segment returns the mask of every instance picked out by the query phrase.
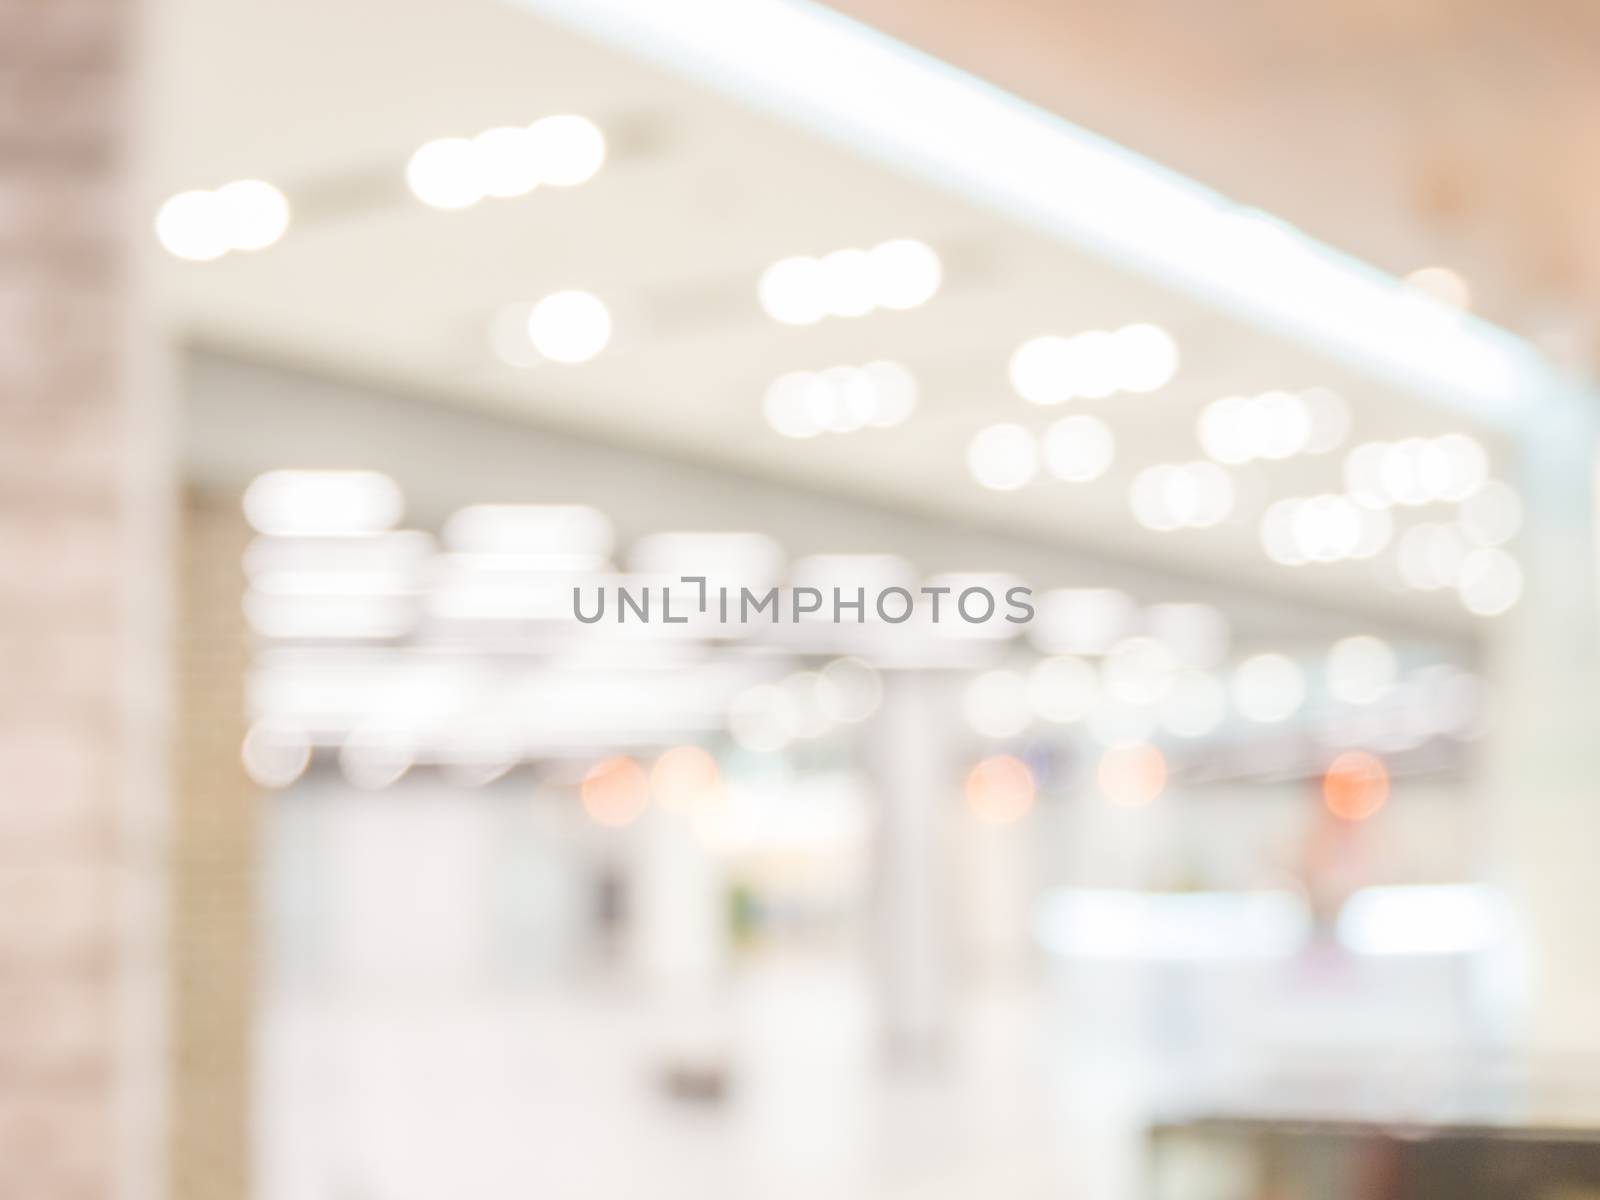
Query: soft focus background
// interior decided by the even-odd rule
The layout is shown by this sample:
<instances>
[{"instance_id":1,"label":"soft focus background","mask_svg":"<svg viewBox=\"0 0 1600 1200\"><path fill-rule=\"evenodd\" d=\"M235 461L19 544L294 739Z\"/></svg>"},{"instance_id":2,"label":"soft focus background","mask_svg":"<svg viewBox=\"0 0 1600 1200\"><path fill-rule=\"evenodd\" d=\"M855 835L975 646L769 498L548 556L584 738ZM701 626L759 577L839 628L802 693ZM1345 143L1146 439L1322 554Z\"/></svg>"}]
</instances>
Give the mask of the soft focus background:
<instances>
[{"instance_id":1,"label":"soft focus background","mask_svg":"<svg viewBox=\"0 0 1600 1200\"><path fill-rule=\"evenodd\" d=\"M1600 235L1589 200L1600 19L1579 4L1334 0L1273 12L1246 5L721 0L0 0L0 1199L345 1200L1056 1196L1100 1200L1581 1200L1600 1196L1597 637L1594 354ZM652 588L691 608L685 574L727 587L866 590L865 620L575 622L572 591ZM1031 623L877 619L883 588L1032 588Z\"/></svg>"}]
</instances>

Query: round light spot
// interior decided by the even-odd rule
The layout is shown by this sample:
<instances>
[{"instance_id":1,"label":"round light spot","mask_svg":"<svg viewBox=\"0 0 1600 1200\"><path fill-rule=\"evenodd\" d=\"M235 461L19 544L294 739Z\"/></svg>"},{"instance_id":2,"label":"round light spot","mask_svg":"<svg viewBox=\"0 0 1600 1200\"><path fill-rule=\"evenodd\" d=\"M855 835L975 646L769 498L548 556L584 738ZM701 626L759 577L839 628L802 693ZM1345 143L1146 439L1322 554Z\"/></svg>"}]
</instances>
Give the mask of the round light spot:
<instances>
[{"instance_id":1,"label":"round light spot","mask_svg":"<svg viewBox=\"0 0 1600 1200\"><path fill-rule=\"evenodd\" d=\"M1114 369L1117 385L1121 390L1137 393L1150 393L1166 385L1176 374L1179 364L1179 352L1177 344L1165 330L1153 324L1140 323L1125 326L1112 335L1114 341L1110 353L1115 364Z\"/></svg>"},{"instance_id":2,"label":"round light spot","mask_svg":"<svg viewBox=\"0 0 1600 1200\"><path fill-rule=\"evenodd\" d=\"M1008 367L1009 377L1019 396L1031 403L1043 406L1065 403L1073 397L1071 372L1072 354L1066 338L1053 335L1043 335L1023 343L1012 355Z\"/></svg>"},{"instance_id":3,"label":"round light spot","mask_svg":"<svg viewBox=\"0 0 1600 1200\"><path fill-rule=\"evenodd\" d=\"M1247 658L1236 667L1232 682L1232 696L1235 709L1248 720L1260 723L1277 723L1285 720L1296 712L1305 700L1306 688L1303 673L1291 659L1277 653L1264 653Z\"/></svg>"},{"instance_id":4,"label":"round light spot","mask_svg":"<svg viewBox=\"0 0 1600 1200\"><path fill-rule=\"evenodd\" d=\"M1021 760L1009 755L997 755L983 759L973 767L966 778L964 791L967 804L979 819L990 824L1012 824L1022 819L1033 807L1036 795L1036 785L1031 771Z\"/></svg>"},{"instance_id":5,"label":"round light spot","mask_svg":"<svg viewBox=\"0 0 1600 1200\"><path fill-rule=\"evenodd\" d=\"M528 130L533 158L537 164L540 180L550 185L564 187L580 184L592 178L604 163L606 152L605 136L594 123L578 115L563 114L546 117L534 122Z\"/></svg>"},{"instance_id":6,"label":"round light spot","mask_svg":"<svg viewBox=\"0 0 1600 1200\"><path fill-rule=\"evenodd\" d=\"M789 325L807 325L819 321L827 312L824 274L820 263L815 259L804 257L790 257L774 263L763 272L758 285L758 299L763 309L775 320Z\"/></svg>"},{"instance_id":7,"label":"round light spot","mask_svg":"<svg viewBox=\"0 0 1600 1200\"><path fill-rule=\"evenodd\" d=\"M598 824L610 827L621 827L631 824L642 814L649 801L649 783L643 768L630 757L620 756L601 761L589 769L580 786L581 803L588 816Z\"/></svg>"},{"instance_id":8,"label":"round light spot","mask_svg":"<svg viewBox=\"0 0 1600 1200\"><path fill-rule=\"evenodd\" d=\"M1389 774L1382 760L1365 751L1353 750L1339 754L1329 766L1324 776L1322 789L1325 806L1337 817L1352 822L1364 820L1376 813L1386 802L1389 792Z\"/></svg>"},{"instance_id":9,"label":"round light spot","mask_svg":"<svg viewBox=\"0 0 1600 1200\"><path fill-rule=\"evenodd\" d=\"M1132 706L1145 706L1157 703L1170 691L1178 666L1176 658L1166 644L1146 636L1136 636L1117 642L1109 651L1102 666L1102 674L1105 691L1113 700Z\"/></svg>"},{"instance_id":10,"label":"round light spot","mask_svg":"<svg viewBox=\"0 0 1600 1200\"><path fill-rule=\"evenodd\" d=\"M1160 750L1147 742L1133 745L1113 747L1103 752L1097 768L1096 776L1102 793L1111 803L1124 807L1139 807L1149 804L1159 797L1165 788L1168 776L1167 764Z\"/></svg>"},{"instance_id":11,"label":"round light spot","mask_svg":"<svg viewBox=\"0 0 1600 1200\"><path fill-rule=\"evenodd\" d=\"M939 258L931 247L915 239L897 239L877 245L868 255L868 269L872 282L872 296L877 304L890 309L905 310L917 307L931 299L940 286L942 270Z\"/></svg>"},{"instance_id":12,"label":"round light spot","mask_svg":"<svg viewBox=\"0 0 1600 1200\"><path fill-rule=\"evenodd\" d=\"M1022 488L1034 478L1039 468L1039 447L1032 433L1020 425L1005 423L991 426L979 432L969 445L967 459L972 476L983 486L994 490L1009 491Z\"/></svg>"},{"instance_id":13,"label":"round light spot","mask_svg":"<svg viewBox=\"0 0 1600 1200\"><path fill-rule=\"evenodd\" d=\"M532 191L541 181L538 141L529 129L520 127L499 127L484 131L473 138L479 186L485 195L500 198L518 197Z\"/></svg>"},{"instance_id":14,"label":"round light spot","mask_svg":"<svg viewBox=\"0 0 1600 1200\"><path fill-rule=\"evenodd\" d=\"M1342 445L1348 433L1350 418L1347 404L1340 394L1328 388L1311 388L1300 393L1300 399L1310 417L1310 433L1304 448L1307 453L1316 454L1328 453Z\"/></svg>"},{"instance_id":15,"label":"round light spot","mask_svg":"<svg viewBox=\"0 0 1600 1200\"><path fill-rule=\"evenodd\" d=\"M214 192L195 190L178 194L165 201L158 213L155 224L157 237L163 247L177 257L192 261L209 261L219 257L230 249L232 232L228 215Z\"/></svg>"},{"instance_id":16,"label":"round light spot","mask_svg":"<svg viewBox=\"0 0 1600 1200\"><path fill-rule=\"evenodd\" d=\"M261 180L242 180L225 185L217 191L216 198L226 221L229 247L234 250L253 251L265 248L277 242L287 230L290 222L290 209L287 199L279 189Z\"/></svg>"},{"instance_id":17,"label":"round light spot","mask_svg":"<svg viewBox=\"0 0 1600 1200\"><path fill-rule=\"evenodd\" d=\"M963 713L969 725L984 737L1003 739L1018 736L1029 726L1033 715L1029 700L1026 679L1013 670L999 669L978 674L968 684L963 695Z\"/></svg>"},{"instance_id":18,"label":"round light spot","mask_svg":"<svg viewBox=\"0 0 1600 1200\"><path fill-rule=\"evenodd\" d=\"M1487 482L1473 495L1461 504L1459 511L1461 526L1468 538L1479 545L1494 546L1510 541L1520 530L1523 517L1523 506L1519 494L1504 482L1493 480Z\"/></svg>"},{"instance_id":19,"label":"round light spot","mask_svg":"<svg viewBox=\"0 0 1600 1200\"><path fill-rule=\"evenodd\" d=\"M821 669L817 688L818 700L830 720L845 723L857 723L865 720L878 710L882 700L883 686L878 670L858 658L845 657L831 661Z\"/></svg>"},{"instance_id":20,"label":"round light spot","mask_svg":"<svg viewBox=\"0 0 1600 1200\"><path fill-rule=\"evenodd\" d=\"M1303 566L1311 560L1301 551L1297 530L1299 512L1304 501L1297 498L1285 498L1272 503L1264 512L1259 525L1260 538L1264 551L1272 561L1289 566Z\"/></svg>"},{"instance_id":21,"label":"round light spot","mask_svg":"<svg viewBox=\"0 0 1600 1200\"><path fill-rule=\"evenodd\" d=\"M449 137L427 142L414 152L407 164L406 180L414 195L425 204L442 209L462 209L477 203L485 194L480 174L478 149L467 138Z\"/></svg>"},{"instance_id":22,"label":"round light spot","mask_svg":"<svg viewBox=\"0 0 1600 1200\"><path fill-rule=\"evenodd\" d=\"M1480 547L1467 554L1461 566L1458 588L1461 599L1468 611L1481 616L1495 616L1509 611L1519 601L1523 587L1523 573L1518 562L1503 550L1496 547Z\"/></svg>"},{"instance_id":23,"label":"round light spot","mask_svg":"<svg viewBox=\"0 0 1600 1200\"><path fill-rule=\"evenodd\" d=\"M1064 351L1070 390L1073 395L1093 399L1109 397L1119 389L1122 363L1118 344L1114 335L1101 330L1090 330L1068 337Z\"/></svg>"},{"instance_id":24,"label":"round light spot","mask_svg":"<svg viewBox=\"0 0 1600 1200\"><path fill-rule=\"evenodd\" d=\"M801 439L812 437L820 433L823 427L817 418L817 406L811 393L818 386L827 387L811 372L791 372L776 379L768 386L763 401L763 412L770 426L777 432L786 437Z\"/></svg>"},{"instance_id":25,"label":"round light spot","mask_svg":"<svg viewBox=\"0 0 1600 1200\"><path fill-rule=\"evenodd\" d=\"M1115 451L1114 437L1106 423L1086 414L1075 414L1056 421L1046 430L1043 447L1043 456L1046 468L1056 478L1069 482L1088 482L1100 477L1110 467Z\"/></svg>"},{"instance_id":26,"label":"round light spot","mask_svg":"<svg viewBox=\"0 0 1600 1200\"><path fill-rule=\"evenodd\" d=\"M1487 452L1477 440L1467 435L1457 433L1444 435L1433 440L1431 448L1439 463L1439 476L1430 490L1435 499L1462 501L1472 496L1488 482L1489 460Z\"/></svg>"},{"instance_id":27,"label":"round light spot","mask_svg":"<svg viewBox=\"0 0 1600 1200\"><path fill-rule=\"evenodd\" d=\"M859 317L873 310L876 304L875 283L871 261L866 251L855 248L846 248L829 253L821 259L821 276L822 292L826 313L841 317Z\"/></svg>"},{"instance_id":28,"label":"round light spot","mask_svg":"<svg viewBox=\"0 0 1600 1200\"><path fill-rule=\"evenodd\" d=\"M1189 739L1207 736L1220 726L1226 715L1226 692L1221 682L1209 672L1189 669L1181 671L1176 675L1160 709L1160 725L1175 736Z\"/></svg>"},{"instance_id":29,"label":"round light spot","mask_svg":"<svg viewBox=\"0 0 1600 1200\"><path fill-rule=\"evenodd\" d=\"M264 720L253 724L243 741L241 758L247 774L259 786L272 789L285 788L297 781L306 771L312 756L312 745L304 729L281 721Z\"/></svg>"},{"instance_id":30,"label":"round light spot","mask_svg":"<svg viewBox=\"0 0 1600 1200\"><path fill-rule=\"evenodd\" d=\"M1394 651L1386 641L1370 635L1358 635L1340 639L1330 649L1327 660L1328 691L1338 700L1352 705L1366 705L1380 700L1392 690L1398 677L1398 661Z\"/></svg>"},{"instance_id":31,"label":"round light spot","mask_svg":"<svg viewBox=\"0 0 1600 1200\"><path fill-rule=\"evenodd\" d=\"M1302 452L1308 447L1312 433L1311 415L1305 403L1297 394L1281 391L1270 391L1257 396L1251 406L1247 420L1254 426L1251 432L1259 457L1271 460L1283 460Z\"/></svg>"},{"instance_id":32,"label":"round light spot","mask_svg":"<svg viewBox=\"0 0 1600 1200\"><path fill-rule=\"evenodd\" d=\"M563 291L546 296L535 305L528 318L528 338L541 355L556 362L574 364L588 361L600 353L611 339L612 323L608 309L598 297L583 291Z\"/></svg>"},{"instance_id":33,"label":"round light spot","mask_svg":"<svg viewBox=\"0 0 1600 1200\"><path fill-rule=\"evenodd\" d=\"M716 799L721 787L719 770L715 758L701 746L681 745L665 751L653 764L650 774L650 792L664 810L683 813L695 812Z\"/></svg>"},{"instance_id":34,"label":"round light spot","mask_svg":"<svg viewBox=\"0 0 1600 1200\"><path fill-rule=\"evenodd\" d=\"M898 362L879 359L860 368L875 391L875 401L868 424L874 427L887 428L901 424L911 416L916 407L918 392L916 379L910 370Z\"/></svg>"},{"instance_id":35,"label":"round light spot","mask_svg":"<svg viewBox=\"0 0 1600 1200\"><path fill-rule=\"evenodd\" d=\"M1250 424L1251 402L1240 396L1228 396L1209 402L1201 412L1197 422L1197 437L1203 451L1209 458L1226 465L1240 465L1251 461L1256 455L1255 433Z\"/></svg>"}]
</instances>

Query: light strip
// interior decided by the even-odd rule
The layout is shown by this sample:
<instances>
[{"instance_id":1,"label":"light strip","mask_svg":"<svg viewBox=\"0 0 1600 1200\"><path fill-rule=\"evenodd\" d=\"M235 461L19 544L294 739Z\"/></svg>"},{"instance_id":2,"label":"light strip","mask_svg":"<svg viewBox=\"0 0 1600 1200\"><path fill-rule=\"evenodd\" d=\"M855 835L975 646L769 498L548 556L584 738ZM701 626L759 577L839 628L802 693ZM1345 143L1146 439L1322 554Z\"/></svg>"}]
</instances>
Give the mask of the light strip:
<instances>
[{"instance_id":1,"label":"light strip","mask_svg":"<svg viewBox=\"0 0 1600 1200\"><path fill-rule=\"evenodd\" d=\"M781 0L517 0L524 7L724 92L1027 225L1124 265L1482 421L1507 426L1529 401L1559 384L1553 369L1534 348L1504 330L1449 310L1369 266L1324 246L1265 213L1248 209L1055 116L819 5Z\"/></svg>"}]
</instances>

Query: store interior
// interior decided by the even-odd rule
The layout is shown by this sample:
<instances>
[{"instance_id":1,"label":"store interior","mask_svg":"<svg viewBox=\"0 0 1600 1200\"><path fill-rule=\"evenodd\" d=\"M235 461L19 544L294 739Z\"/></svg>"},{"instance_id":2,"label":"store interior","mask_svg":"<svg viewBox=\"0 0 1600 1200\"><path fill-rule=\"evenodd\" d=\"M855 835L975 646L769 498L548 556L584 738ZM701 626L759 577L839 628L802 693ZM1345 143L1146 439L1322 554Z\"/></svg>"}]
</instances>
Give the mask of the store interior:
<instances>
[{"instance_id":1,"label":"store interior","mask_svg":"<svg viewBox=\"0 0 1600 1200\"><path fill-rule=\"evenodd\" d=\"M970 5L618 0L158 0L142 13L133 153L141 379L165 399L118 454L159 443L134 471L164 503L156 555L139 559L160 688L147 914L144 1064L148 1186L117 1195L314 1200L1068 1196L1085 1200L1571 1200L1600 1194L1600 922L1591 915L1597 638L1594 385L1570 290L1512 277L1459 205L1397 211L1402 167L1426 196L1490 195L1427 167L1468 117L1441 113L1498 26L1447 6L1319 5L1282 44L1228 12L1203 55L1156 0L1090 22L1017 0L984 17ZM1334 26L1397 97L1393 128L1330 63ZM1562 26L1530 11L1520 53L1534 58Z\"/></svg>"}]
</instances>

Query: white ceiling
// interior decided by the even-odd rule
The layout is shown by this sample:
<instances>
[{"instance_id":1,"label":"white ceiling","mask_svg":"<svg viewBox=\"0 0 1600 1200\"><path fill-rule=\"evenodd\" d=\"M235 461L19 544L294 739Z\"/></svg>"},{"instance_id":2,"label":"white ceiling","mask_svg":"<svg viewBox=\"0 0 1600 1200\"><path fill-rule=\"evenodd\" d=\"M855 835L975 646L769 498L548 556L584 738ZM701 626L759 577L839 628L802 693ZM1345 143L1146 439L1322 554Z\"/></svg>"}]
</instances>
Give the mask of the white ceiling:
<instances>
[{"instance_id":1,"label":"white ceiling","mask_svg":"<svg viewBox=\"0 0 1600 1200\"><path fill-rule=\"evenodd\" d=\"M1451 593L1422 596L1385 589L1372 563L1285 569L1260 551L1255 523L1268 498L1336 489L1337 455L1241 470L1244 504L1233 522L1214 531L1155 534L1130 518L1127 483L1140 466L1199 457L1193 420L1203 402L1230 392L1332 385L1352 402L1355 440L1459 429L1461 422L1096 260L681 82L488 0L277 0L160 0L151 39L148 199L244 177L266 178L286 190L297 215L288 237L267 251L197 265L161 258L157 270L162 312L182 337L206 347L353 378L525 421L914 512L965 528L985 528L1171 571L1458 630L1472 626ZM1041 429L1061 411L1033 409L1009 390L1005 361L1027 336L1154 320L1171 330L1184 351L1179 379L1159 394L1074 404L1104 417L1119 436L1119 465L1095 484L1042 483L1010 495L984 491L965 473L965 445L977 429L1001 419ZM423 140L570 111L589 115L609 133L613 158L591 183L448 213L425 208L403 189L404 161ZM922 237L942 253L948 278L925 308L794 328L774 325L755 304L755 278L771 260L902 236ZM761 418L761 391L779 373L886 357L906 362L922 385L921 409L904 427L794 442L772 433ZM597 361L577 367L508 368L490 354L486 327L500 306L572 286L602 295L618 320L614 343Z\"/></svg>"}]
</instances>

